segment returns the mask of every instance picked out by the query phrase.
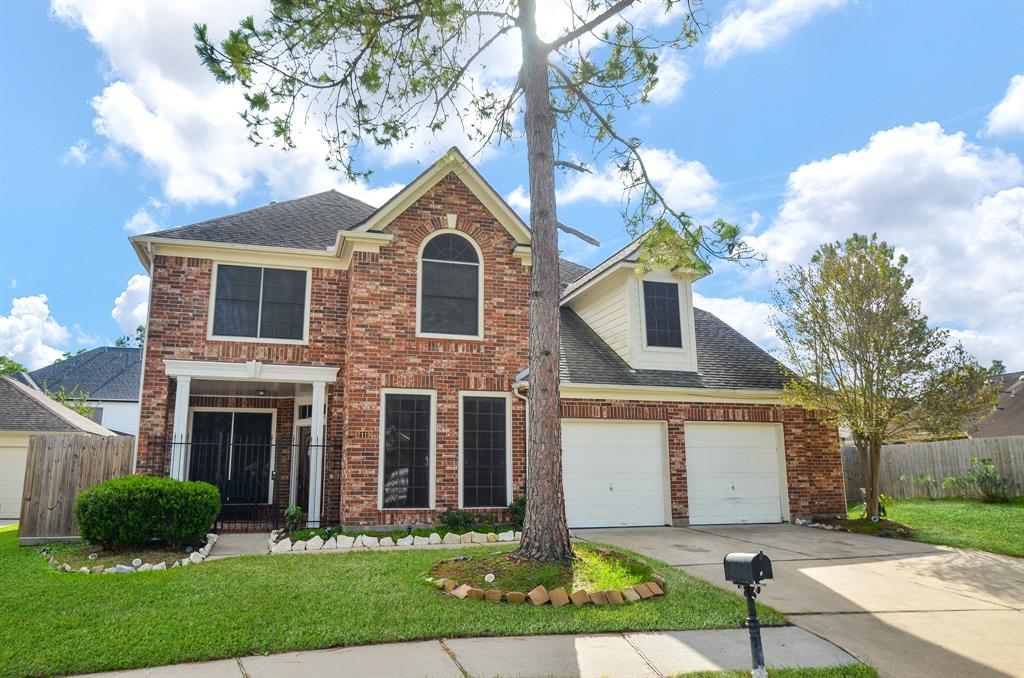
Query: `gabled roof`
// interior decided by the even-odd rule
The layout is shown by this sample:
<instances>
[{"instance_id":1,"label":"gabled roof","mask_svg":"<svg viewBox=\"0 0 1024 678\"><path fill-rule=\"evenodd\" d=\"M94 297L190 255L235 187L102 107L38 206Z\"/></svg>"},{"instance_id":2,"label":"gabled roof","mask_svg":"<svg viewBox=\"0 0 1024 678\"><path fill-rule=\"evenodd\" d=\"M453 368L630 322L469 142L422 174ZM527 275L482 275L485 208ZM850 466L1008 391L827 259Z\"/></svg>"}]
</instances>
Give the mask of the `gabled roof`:
<instances>
[{"instance_id":1,"label":"gabled roof","mask_svg":"<svg viewBox=\"0 0 1024 678\"><path fill-rule=\"evenodd\" d=\"M560 289L563 289L584 274L590 270L586 267L566 259L559 258L559 269Z\"/></svg>"},{"instance_id":2,"label":"gabled roof","mask_svg":"<svg viewBox=\"0 0 1024 678\"><path fill-rule=\"evenodd\" d=\"M147 238L162 238L193 241L317 250L329 250L335 247L339 231L351 230L363 222L376 211L375 207L333 189L312 195L266 205L237 213L167 230L146 234Z\"/></svg>"},{"instance_id":3,"label":"gabled roof","mask_svg":"<svg viewBox=\"0 0 1024 678\"><path fill-rule=\"evenodd\" d=\"M1024 435L1024 372L1012 372L995 377L1002 385L995 408L978 422L976 430L970 432L971 437L994 437Z\"/></svg>"},{"instance_id":4,"label":"gabled roof","mask_svg":"<svg viewBox=\"0 0 1024 678\"><path fill-rule=\"evenodd\" d=\"M79 432L110 436L116 434L53 400L44 394L5 376L0 376L0 431L11 432Z\"/></svg>"},{"instance_id":5,"label":"gabled roof","mask_svg":"<svg viewBox=\"0 0 1024 678\"><path fill-rule=\"evenodd\" d=\"M698 372L658 370L634 370L571 308L561 307L561 340L560 375L563 383L648 387L661 387L740 390L780 390L789 378L782 365L762 349L712 314L695 308L694 317Z\"/></svg>"},{"instance_id":6,"label":"gabled roof","mask_svg":"<svg viewBox=\"0 0 1024 678\"><path fill-rule=\"evenodd\" d=\"M138 401L141 380L142 350L138 348L99 347L68 358L29 373L29 377L40 389L57 390L63 386L66 392L70 393L75 390L93 400Z\"/></svg>"}]
</instances>

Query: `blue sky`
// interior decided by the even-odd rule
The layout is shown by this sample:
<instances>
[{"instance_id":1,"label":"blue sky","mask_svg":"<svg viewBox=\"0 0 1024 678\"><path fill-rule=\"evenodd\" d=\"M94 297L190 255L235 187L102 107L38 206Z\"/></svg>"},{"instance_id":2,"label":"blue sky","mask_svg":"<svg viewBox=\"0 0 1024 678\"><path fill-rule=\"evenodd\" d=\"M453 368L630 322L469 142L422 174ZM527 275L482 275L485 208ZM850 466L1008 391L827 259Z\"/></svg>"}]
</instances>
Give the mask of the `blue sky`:
<instances>
[{"instance_id":1,"label":"blue sky","mask_svg":"<svg viewBox=\"0 0 1024 678\"><path fill-rule=\"evenodd\" d=\"M804 263L818 244L860 231L877 231L910 257L917 295L935 323L951 329L981 361L1002 358L1010 368L1024 369L1024 175L1024 76L1024 20L1024 4L1013 2L934 3L761 0L706 4L711 24L700 45L674 58L653 101L626 124L644 140L660 184L676 205L705 218L722 217L741 224L768 261L763 268L717 263L715 274L696 284L697 302L770 348L766 300L777 270L791 263ZM235 92L215 86L197 64L189 26L207 20L217 35L261 3L85 3L64 1L0 3L0 186L0 225L4 254L0 268L0 351L36 368L63 351L109 343L143 317L147 280L126 239L133 232L176 226L345 183L324 168L315 142L287 154L250 148L235 117L241 103ZM627 240L618 215L618 178L598 166L596 176L560 178L560 218L602 240L600 249L563 236L563 252L580 263L595 264ZM438 141L367 158L378 170L368 186L348 187L355 195L378 202L453 142L473 151L450 130ZM525 146L517 142L482 155L479 168L497 189L519 208L525 179Z\"/></svg>"}]
</instances>

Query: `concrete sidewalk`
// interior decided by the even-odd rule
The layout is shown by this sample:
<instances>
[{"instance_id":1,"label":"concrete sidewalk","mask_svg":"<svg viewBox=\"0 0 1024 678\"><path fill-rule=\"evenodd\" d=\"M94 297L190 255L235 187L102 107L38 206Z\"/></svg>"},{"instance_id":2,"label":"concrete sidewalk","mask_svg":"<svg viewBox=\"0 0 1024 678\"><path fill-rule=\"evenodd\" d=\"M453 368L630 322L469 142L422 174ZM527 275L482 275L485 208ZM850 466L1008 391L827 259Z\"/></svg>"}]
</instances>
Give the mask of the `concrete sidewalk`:
<instances>
[{"instance_id":1,"label":"concrete sidewalk","mask_svg":"<svg viewBox=\"0 0 1024 678\"><path fill-rule=\"evenodd\" d=\"M273 678L285 675L290 678L327 677L337 678L375 676L390 678L562 677L653 678L695 671L750 670L749 638L746 629L586 635L569 635L456 639L366 646L279 654L94 675L131 678L166 678L172 676L189 676L193 678ZM857 660L834 645L797 627L765 628L762 633L769 667L823 667L854 664Z\"/></svg>"}]
</instances>

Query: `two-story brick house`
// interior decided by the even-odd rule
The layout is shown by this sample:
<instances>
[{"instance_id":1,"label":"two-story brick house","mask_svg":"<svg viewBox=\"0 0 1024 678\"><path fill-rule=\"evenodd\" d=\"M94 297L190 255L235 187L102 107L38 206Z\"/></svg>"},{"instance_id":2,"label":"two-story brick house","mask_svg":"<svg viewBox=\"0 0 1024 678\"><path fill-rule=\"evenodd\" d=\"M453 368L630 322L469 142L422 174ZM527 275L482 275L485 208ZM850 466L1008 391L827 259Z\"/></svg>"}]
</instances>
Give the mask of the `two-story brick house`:
<instances>
[{"instance_id":1,"label":"two-story brick house","mask_svg":"<svg viewBox=\"0 0 1024 678\"><path fill-rule=\"evenodd\" d=\"M221 487L226 517L261 516L298 502L312 521L361 525L436 523L438 512L451 507L499 513L525 486L528 411L527 346L530 230L460 153L448 153L379 209L331 191L166 231L137 236L130 241L152 277L136 471L213 482ZM845 510L837 431L814 413L782 404L783 373L773 359L715 317L692 307L692 272L639 270L635 242L593 269L562 262L562 398L564 480L569 524L574 527L778 521Z\"/></svg>"}]
</instances>

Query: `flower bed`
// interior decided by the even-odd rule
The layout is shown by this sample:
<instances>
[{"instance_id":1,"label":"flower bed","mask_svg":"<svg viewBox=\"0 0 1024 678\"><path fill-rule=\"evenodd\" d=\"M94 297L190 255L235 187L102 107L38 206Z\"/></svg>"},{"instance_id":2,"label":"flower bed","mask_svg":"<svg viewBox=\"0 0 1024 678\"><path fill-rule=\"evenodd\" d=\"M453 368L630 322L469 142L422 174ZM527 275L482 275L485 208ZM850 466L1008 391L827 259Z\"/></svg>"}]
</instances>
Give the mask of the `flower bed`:
<instances>
[{"instance_id":1,"label":"flower bed","mask_svg":"<svg viewBox=\"0 0 1024 678\"><path fill-rule=\"evenodd\" d=\"M90 549L83 549L81 543L70 546L40 548L41 555L49 556L49 564L59 571L71 573L92 574L117 574L163 570L189 566L203 562L207 558L219 536L211 533L206 535L206 541L203 546L197 549L188 547L180 552L175 552L168 549L141 549L134 553L107 555L99 551L90 552L86 557L89 562L98 560L115 561L104 564L82 565L77 568L67 561L81 560L78 554Z\"/></svg>"},{"instance_id":2,"label":"flower bed","mask_svg":"<svg viewBox=\"0 0 1024 678\"><path fill-rule=\"evenodd\" d=\"M393 533L377 536L381 533L352 533L336 532L326 529L326 539L320 530L312 531L313 535L308 539L293 539L280 530L272 532L267 542L271 553L283 553L301 551L326 551L364 548L409 547L446 545L464 545L496 543L511 543L519 541L522 533L511 529L500 532L483 533L471 531L460 534L456 532L441 530L430 532L426 535L409 533L395 539Z\"/></svg>"}]
</instances>

